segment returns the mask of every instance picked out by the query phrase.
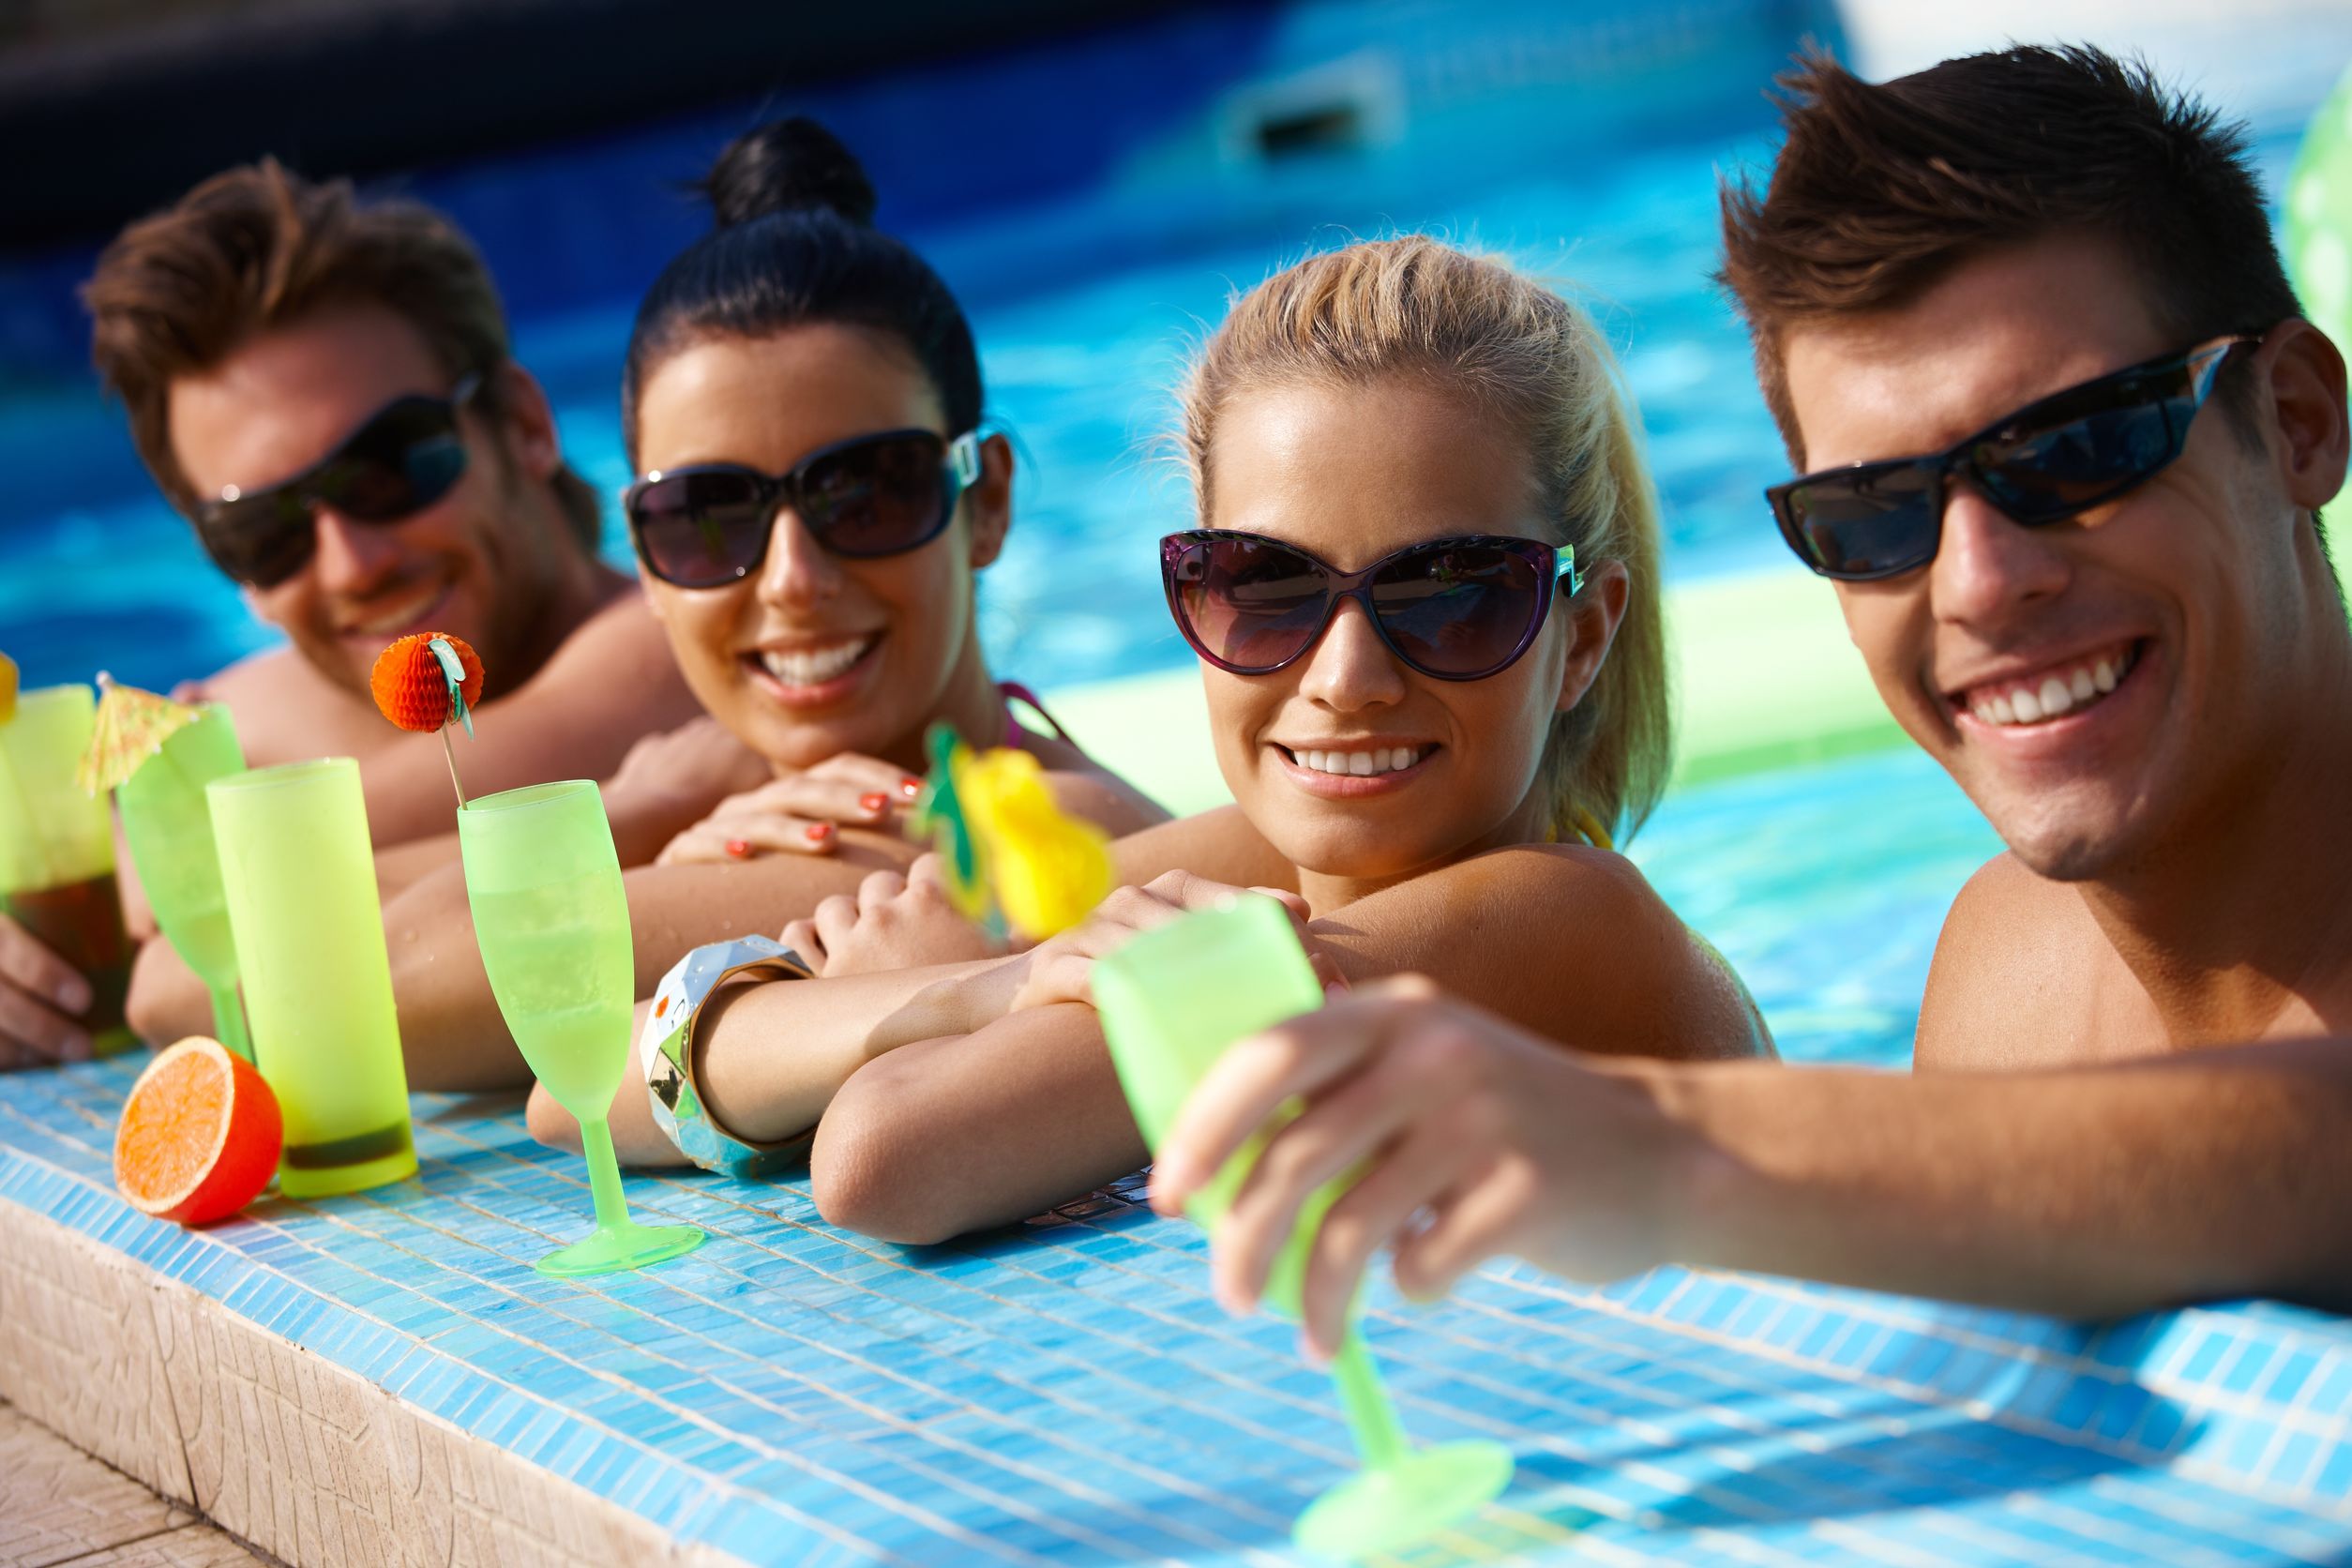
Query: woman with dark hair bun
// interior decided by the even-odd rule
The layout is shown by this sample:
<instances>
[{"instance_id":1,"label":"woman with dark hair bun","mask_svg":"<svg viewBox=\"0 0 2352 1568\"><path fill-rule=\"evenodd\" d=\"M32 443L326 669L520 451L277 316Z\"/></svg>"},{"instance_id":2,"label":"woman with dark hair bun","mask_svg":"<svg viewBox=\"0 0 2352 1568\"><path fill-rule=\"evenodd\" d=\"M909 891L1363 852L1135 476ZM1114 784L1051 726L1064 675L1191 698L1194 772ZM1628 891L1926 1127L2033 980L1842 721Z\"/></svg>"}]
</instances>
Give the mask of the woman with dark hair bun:
<instances>
[{"instance_id":1,"label":"woman with dark hair bun","mask_svg":"<svg viewBox=\"0 0 2352 1568\"><path fill-rule=\"evenodd\" d=\"M993 680L976 638L975 575L997 557L1009 527L1013 452L1003 437L982 431L982 377L970 326L944 281L906 245L871 226L875 192L851 153L819 125L797 117L760 128L726 148L704 183L718 226L673 261L645 296L631 337L623 387L625 442L640 479L626 491L626 517L651 601L688 683L708 712L775 767L776 780L729 803L662 852L665 864L831 850L839 827L887 825L889 813L857 809L879 793L896 812L902 780L922 770L925 730L944 721L977 745L1016 744L1034 752L1074 807L1121 833L1164 817L1051 729L1029 730L1008 700L1028 695Z\"/></svg>"},{"instance_id":2,"label":"woman with dark hair bun","mask_svg":"<svg viewBox=\"0 0 2352 1568\"><path fill-rule=\"evenodd\" d=\"M730 798L627 875L641 996L689 948L814 917L811 937L854 923L859 899L898 895L920 847L904 836L927 730L945 722L975 746L1014 746L1034 754L1062 806L1121 837L1120 874L1133 877L1199 860L1246 881L1279 872L1281 863L1229 812L1171 825L1159 807L1081 753L1023 689L994 679L976 637L975 575L997 558L1010 527L1014 455L1008 441L983 429L983 381L969 323L945 283L912 249L871 225L875 193L855 158L821 126L797 117L760 127L724 149L703 185L717 225L669 264L642 301L628 345L622 393L624 438L636 477L624 506L648 598L687 683L714 721L650 743L639 776L702 778L746 746L771 777ZM522 1071L477 964L434 961L435 934L462 911L461 886L432 887L433 907L395 906L397 982L413 1079L450 1087L519 1079ZM644 1119L642 1084L623 1098L615 1131ZM948 930L976 958L987 951L978 932ZM869 934L859 953L868 966L891 960Z\"/></svg>"}]
</instances>

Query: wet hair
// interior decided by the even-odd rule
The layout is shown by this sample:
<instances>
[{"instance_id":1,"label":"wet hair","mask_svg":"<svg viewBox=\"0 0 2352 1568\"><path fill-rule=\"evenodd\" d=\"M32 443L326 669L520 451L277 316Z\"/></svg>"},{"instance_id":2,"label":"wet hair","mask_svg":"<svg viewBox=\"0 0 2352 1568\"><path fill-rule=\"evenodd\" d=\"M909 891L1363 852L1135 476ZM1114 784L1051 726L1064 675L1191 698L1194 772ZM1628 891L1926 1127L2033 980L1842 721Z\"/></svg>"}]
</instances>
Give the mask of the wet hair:
<instances>
[{"instance_id":1,"label":"wet hair","mask_svg":"<svg viewBox=\"0 0 2352 1568\"><path fill-rule=\"evenodd\" d=\"M1579 814L1588 813L1621 840L1635 833L1657 802L1670 771L1671 731L1661 601L1659 503L1640 450L1639 432L1606 340L1588 313L1497 259L1470 254L1424 236L1354 244L1296 264L1242 295L1200 353L1182 393L1182 445L1206 525L1218 419L1237 396L1262 389L1306 385L1358 386L1400 377L1466 400L1513 432L1530 461L1538 526L1553 543L1573 545L1581 568L1615 559L1628 571L1629 601L1609 655L1582 701L1552 719L1539 772L1558 837L1573 841Z\"/></svg>"},{"instance_id":2,"label":"wet hair","mask_svg":"<svg viewBox=\"0 0 2352 1568\"><path fill-rule=\"evenodd\" d=\"M324 310L359 306L387 309L414 329L452 384L469 374L482 378L477 405L498 414L498 372L511 362L507 324L494 284L478 253L448 218L405 199L358 202L348 181L311 182L266 158L208 178L171 207L130 225L107 247L82 294L93 318L93 361L104 384L126 405L135 447L169 501L190 515L199 502L170 446L167 408L173 381L207 371L253 337ZM550 482L580 548L593 552L601 528L596 490L566 466Z\"/></svg>"},{"instance_id":3,"label":"wet hair","mask_svg":"<svg viewBox=\"0 0 2352 1568\"><path fill-rule=\"evenodd\" d=\"M623 425L631 464L635 465L638 397L653 370L671 354L710 339L774 337L798 326L825 324L860 327L905 350L929 380L940 398L951 436L972 430L981 419L984 389L972 334L961 308L939 275L907 245L871 226L876 194L858 160L829 131L804 116L766 124L736 139L722 151L701 187L714 211L716 226L667 265L640 306L628 349L623 384Z\"/></svg>"},{"instance_id":4,"label":"wet hair","mask_svg":"<svg viewBox=\"0 0 2352 1568\"><path fill-rule=\"evenodd\" d=\"M2187 95L2165 89L2145 64L2118 60L2092 47L2018 47L1949 60L1881 85L1862 82L1824 53L1806 53L1778 81L1787 135L1762 193L1744 179L1726 180L1721 194L1724 261L1719 276L1748 323L1763 395L1793 455L1802 451L1786 384L1785 335L1793 324L1902 308L1979 254L2069 231L2103 236L2136 271L2152 315L2179 346L2230 333L2259 334L2301 311L2276 250L2259 183L2248 163L2246 130ZM2252 432L2244 378L2224 376L2220 391L2242 434Z\"/></svg>"}]
</instances>

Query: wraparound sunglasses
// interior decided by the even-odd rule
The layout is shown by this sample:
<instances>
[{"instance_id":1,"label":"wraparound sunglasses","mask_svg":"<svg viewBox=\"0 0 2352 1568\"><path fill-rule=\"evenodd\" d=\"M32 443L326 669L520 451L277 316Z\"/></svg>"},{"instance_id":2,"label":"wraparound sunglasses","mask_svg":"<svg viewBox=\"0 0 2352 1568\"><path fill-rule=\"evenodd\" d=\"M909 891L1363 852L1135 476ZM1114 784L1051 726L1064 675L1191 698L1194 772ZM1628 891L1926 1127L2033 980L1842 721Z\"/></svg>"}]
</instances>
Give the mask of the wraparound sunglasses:
<instances>
[{"instance_id":1,"label":"wraparound sunglasses","mask_svg":"<svg viewBox=\"0 0 2352 1568\"><path fill-rule=\"evenodd\" d=\"M1409 667L1440 680L1472 681L1498 674L1523 656L1545 622L1560 579L1572 597L1581 587L1572 548L1525 538L1475 535L1427 541L1396 550L1354 573L1343 572L1299 548L1259 535L1233 531L1197 530L1169 535L1161 541L1162 576L1168 602L1180 631L1201 657L1228 672L1253 676L1278 671L1305 654L1322 635L1342 598L1357 599L1384 644Z\"/></svg>"},{"instance_id":2,"label":"wraparound sunglasses","mask_svg":"<svg viewBox=\"0 0 2352 1568\"><path fill-rule=\"evenodd\" d=\"M759 569L768 553L776 512L789 505L824 549L841 557L878 558L915 550L939 535L951 522L958 498L980 475L979 432L970 430L951 440L927 430L910 429L856 437L813 451L786 474L773 475L735 463L709 463L647 473L623 493L632 542L648 571L663 581L684 588L710 588L739 580Z\"/></svg>"},{"instance_id":3,"label":"wraparound sunglasses","mask_svg":"<svg viewBox=\"0 0 2352 1568\"><path fill-rule=\"evenodd\" d=\"M372 415L329 454L303 472L270 487L248 490L233 485L196 508L194 520L200 540L215 564L233 580L261 588L276 587L300 572L316 552L315 512L323 506L360 523L382 526L400 522L443 499L463 475L468 461L458 413L481 386L479 376L467 376L445 397L414 393L395 400Z\"/></svg>"},{"instance_id":4,"label":"wraparound sunglasses","mask_svg":"<svg viewBox=\"0 0 2352 1568\"><path fill-rule=\"evenodd\" d=\"M1840 580L1869 580L1900 575L1928 565L1937 552L1949 488L1954 472L1966 476L2009 518L2028 528L2057 523L2122 496L2175 461L2229 354L2260 339L2232 334L2096 378L2024 406L1940 453L1858 464L1807 475L1765 490L1787 543L1816 573Z\"/></svg>"}]
</instances>

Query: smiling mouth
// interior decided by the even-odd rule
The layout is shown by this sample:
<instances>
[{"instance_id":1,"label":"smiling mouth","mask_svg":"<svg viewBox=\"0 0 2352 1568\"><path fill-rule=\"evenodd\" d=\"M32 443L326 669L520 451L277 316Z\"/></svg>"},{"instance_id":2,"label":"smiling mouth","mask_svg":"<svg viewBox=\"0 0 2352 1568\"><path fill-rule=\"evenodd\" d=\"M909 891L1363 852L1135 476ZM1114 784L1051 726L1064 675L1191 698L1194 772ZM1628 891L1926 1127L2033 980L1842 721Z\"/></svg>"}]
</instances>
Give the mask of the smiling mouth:
<instances>
[{"instance_id":1,"label":"smiling mouth","mask_svg":"<svg viewBox=\"0 0 2352 1568\"><path fill-rule=\"evenodd\" d=\"M336 634L343 638L379 640L391 638L412 629L438 611L452 591L453 583L440 580L393 601L365 616L338 627Z\"/></svg>"},{"instance_id":2,"label":"smiling mouth","mask_svg":"<svg viewBox=\"0 0 2352 1568\"><path fill-rule=\"evenodd\" d=\"M1319 748L1295 749L1277 745L1276 749L1293 763L1308 772L1334 776L1374 776L1404 771L1417 765L1439 748L1435 745L1349 750Z\"/></svg>"},{"instance_id":3,"label":"smiling mouth","mask_svg":"<svg viewBox=\"0 0 2352 1568\"><path fill-rule=\"evenodd\" d=\"M2119 686L2136 664L2144 648L2141 641L2133 639L2025 675L1988 682L1949 695L1952 703L1989 728L2014 729L2044 724L2100 704Z\"/></svg>"},{"instance_id":4,"label":"smiling mouth","mask_svg":"<svg viewBox=\"0 0 2352 1568\"><path fill-rule=\"evenodd\" d=\"M784 650L775 649L756 650L743 656L745 660L788 689L802 689L819 686L841 678L867 658L880 643L883 635L879 632L820 646Z\"/></svg>"}]
</instances>

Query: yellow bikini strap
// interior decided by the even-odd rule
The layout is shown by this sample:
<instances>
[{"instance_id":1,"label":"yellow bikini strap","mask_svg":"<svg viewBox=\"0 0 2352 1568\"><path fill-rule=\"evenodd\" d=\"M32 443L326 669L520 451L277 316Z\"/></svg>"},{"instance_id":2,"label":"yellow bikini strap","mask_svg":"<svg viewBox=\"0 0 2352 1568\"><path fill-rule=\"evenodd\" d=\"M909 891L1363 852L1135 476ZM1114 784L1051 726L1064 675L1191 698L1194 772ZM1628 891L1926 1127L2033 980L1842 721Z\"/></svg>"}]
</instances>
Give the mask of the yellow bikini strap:
<instances>
[{"instance_id":1,"label":"yellow bikini strap","mask_svg":"<svg viewBox=\"0 0 2352 1568\"><path fill-rule=\"evenodd\" d=\"M1614 847L1610 834L1589 810L1579 807L1575 808L1573 826L1582 839L1592 847L1613 851ZM1560 837L1557 825L1547 828L1545 842L1557 843Z\"/></svg>"}]
</instances>

